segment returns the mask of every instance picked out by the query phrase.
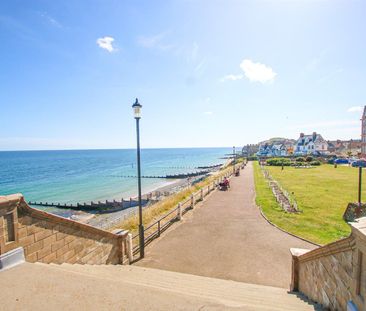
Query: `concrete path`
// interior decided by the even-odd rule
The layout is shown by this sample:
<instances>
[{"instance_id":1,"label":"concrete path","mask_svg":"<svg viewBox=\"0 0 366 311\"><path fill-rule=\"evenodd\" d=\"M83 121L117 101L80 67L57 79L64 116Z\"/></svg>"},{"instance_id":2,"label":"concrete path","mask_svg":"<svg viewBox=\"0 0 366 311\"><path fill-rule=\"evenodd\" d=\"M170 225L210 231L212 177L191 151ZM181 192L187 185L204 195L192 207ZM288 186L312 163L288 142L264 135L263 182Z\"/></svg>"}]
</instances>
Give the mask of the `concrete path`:
<instances>
[{"instance_id":1,"label":"concrete path","mask_svg":"<svg viewBox=\"0 0 366 311\"><path fill-rule=\"evenodd\" d=\"M232 177L230 190L225 192L215 191L201 204L192 211L188 212L181 223L173 225L168 231L146 248L145 258L135 265L203 276L285 288L289 288L291 273L291 258L289 250L291 247L313 249L315 246L282 232L266 222L255 203L255 196L253 168L250 162L247 167L241 171L241 177Z\"/></svg>"}]
</instances>

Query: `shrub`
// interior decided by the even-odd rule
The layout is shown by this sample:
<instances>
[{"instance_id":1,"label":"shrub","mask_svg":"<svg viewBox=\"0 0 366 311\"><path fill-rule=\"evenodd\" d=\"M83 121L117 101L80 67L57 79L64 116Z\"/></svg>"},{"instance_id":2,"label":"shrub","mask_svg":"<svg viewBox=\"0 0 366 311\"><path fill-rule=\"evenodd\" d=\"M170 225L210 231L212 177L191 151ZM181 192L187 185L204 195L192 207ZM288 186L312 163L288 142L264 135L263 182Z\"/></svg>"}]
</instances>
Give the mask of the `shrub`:
<instances>
[{"instance_id":1,"label":"shrub","mask_svg":"<svg viewBox=\"0 0 366 311\"><path fill-rule=\"evenodd\" d=\"M247 157L247 160L250 161L254 161L258 160L258 157L256 156L251 156Z\"/></svg>"},{"instance_id":2,"label":"shrub","mask_svg":"<svg viewBox=\"0 0 366 311\"><path fill-rule=\"evenodd\" d=\"M291 161L287 159L279 158L271 158L273 159L269 159L266 161L267 165L272 166L289 166L291 165Z\"/></svg>"},{"instance_id":3,"label":"shrub","mask_svg":"<svg viewBox=\"0 0 366 311\"><path fill-rule=\"evenodd\" d=\"M321 162L317 160L316 160L309 163L313 166L320 166L321 164Z\"/></svg>"},{"instance_id":4,"label":"shrub","mask_svg":"<svg viewBox=\"0 0 366 311\"><path fill-rule=\"evenodd\" d=\"M306 158L306 162L312 162L313 161L313 157L311 156L307 156Z\"/></svg>"},{"instance_id":5,"label":"shrub","mask_svg":"<svg viewBox=\"0 0 366 311\"><path fill-rule=\"evenodd\" d=\"M296 162L305 162L305 159L302 157L297 157L296 160Z\"/></svg>"}]
</instances>

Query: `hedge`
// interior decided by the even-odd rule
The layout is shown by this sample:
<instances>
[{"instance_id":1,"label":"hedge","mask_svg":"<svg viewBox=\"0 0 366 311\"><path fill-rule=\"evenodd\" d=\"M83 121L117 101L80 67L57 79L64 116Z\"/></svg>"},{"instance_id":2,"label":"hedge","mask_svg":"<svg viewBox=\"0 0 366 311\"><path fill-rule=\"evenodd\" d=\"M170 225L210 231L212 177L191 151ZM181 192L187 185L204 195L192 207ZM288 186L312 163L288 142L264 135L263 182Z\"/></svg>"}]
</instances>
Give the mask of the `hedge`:
<instances>
[{"instance_id":1,"label":"hedge","mask_svg":"<svg viewBox=\"0 0 366 311\"><path fill-rule=\"evenodd\" d=\"M267 165L272 166L289 166L291 165L291 161L288 159L276 158L272 158L274 159L269 159L266 161Z\"/></svg>"}]
</instances>

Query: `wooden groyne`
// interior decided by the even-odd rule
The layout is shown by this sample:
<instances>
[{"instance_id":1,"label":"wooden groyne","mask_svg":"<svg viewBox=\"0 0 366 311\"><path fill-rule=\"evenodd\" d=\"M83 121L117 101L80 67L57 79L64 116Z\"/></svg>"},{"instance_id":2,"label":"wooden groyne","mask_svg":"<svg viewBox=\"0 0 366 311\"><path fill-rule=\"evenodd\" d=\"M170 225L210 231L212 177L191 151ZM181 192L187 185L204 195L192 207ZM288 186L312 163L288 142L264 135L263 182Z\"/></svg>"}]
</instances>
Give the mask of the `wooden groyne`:
<instances>
[{"instance_id":1,"label":"wooden groyne","mask_svg":"<svg viewBox=\"0 0 366 311\"><path fill-rule=\"evenodd\" d=\"M192 177L195 177L208 174L211 171L207 170L203 170L203 171L187 173L177 174L166 175L162 176L146 175L141 176L141 178L148 178L167 179L184 179ZM137 176L135 175L117 175L119 176L114 176L112 177L123 178L137 178Z\"/></svg>"},{"instance_id":2,"label":"wooden groyne","mask_svg":"<svg viewBox=\"0 0 366 311\"><path fill-rule=\"evenodd\" d=\"M209 170L214 169L218 169L222 167L224 165L222 164L215 164L217 165L205 166L200 166L196 168L199 169L211 169Z\"/></svg>"},{"instance_id":3,"label":"wooden groyne","mask_svg":"<svg viewBox=\"0 0 366 311\"><path fill-rule=\"evenodd\" d=\"M138 201L134 199L129 200L125 200L117 201L116 200L110 201L107 200L103 202L99 201L97 202L79 203L73 204L61 203L35 202L29 201L28 204L32 206L53 207L63 209L69 209L81 211L93 211L98 213L109 212L117 211L136 206L138 205ZM144 198L142 201L142 205L145 205L150 201Z\"/></svg>"},{"instance_id":4,"label":"wooden groyne","mask_svg":"<svg viewBox=\"0 0 366 311\"><path fill-rule=\"evenodd\" d=\"M112 200L112 201L107 200L105 201L77 203L76 204L68 203L70 204L64 203L42 202L29 201L28 204L32 206L52 207L56 208L65 209L70 209L80 211L85 211L97 213L109 213L118 211L129 208L138 206L138 200L135 198L131 198L127 200L122 198L121 201ZM142 197L142 206L152 203L156 202L160 196L165 195L169 195L169 193L160 191L154 191Z\"/></svg>"}]
</instances>

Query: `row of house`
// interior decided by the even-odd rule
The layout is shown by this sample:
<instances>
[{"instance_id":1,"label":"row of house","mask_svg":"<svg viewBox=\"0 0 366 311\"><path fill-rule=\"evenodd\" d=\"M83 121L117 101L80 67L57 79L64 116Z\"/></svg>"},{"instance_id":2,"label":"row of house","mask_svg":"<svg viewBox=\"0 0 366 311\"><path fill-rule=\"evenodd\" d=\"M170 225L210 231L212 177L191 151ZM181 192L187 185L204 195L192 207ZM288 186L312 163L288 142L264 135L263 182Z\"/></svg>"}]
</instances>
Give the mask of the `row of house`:
<instances>
[{"instance_id":1,"label":"row of house","mask_svg":"<svg viewBox=\"0 0 366 311\"><path fill-rule=\"evenodd\" d=\"M274 157L282 156L286 156L290 154L293 154L294 148L295 140L288 139L282 138L275 138L259 143L258 153L255 153L259 156Z\"/></svg>"},{"instance_id":2,"label":"row of house","mask_svg":"<svg viewBox=\"0 0 366 311\"><path fill-rule=\"evenodd\" d=\"M273 157L282 156L288 156L286 155L292 154L292 146L287 145L283 143L279 143L271 144L265 143L267 144L260 145L257 154L259 156Z\"/></svg>"},{"instance_id":3,"label":"row of house","mask_svg":"<svg viewBox=\"0 0 366 311\"><path fill-rule=\"evenodd\" d=\"M330 153L343 154L345 155L350 154L356 155L360 153L361 153L361 145L362 147L361 139L353 139L349 140L342 140L328 141L328 150Z\"/></svg>"},{"instance_id":4,"label":"row of house","mask_svg":"<svg viewBox=\"0 0 366 311\"><path fill-rule=\"evenodd\" d=\"M283 138L275 138L259 143L255 154L258 156L274 157L281 156L297 155L301 156L306 155L325 155L329 154L342 155L360 155L366 158L366 107L365 105L361 120L362 122L361 135L361 139L357 140L346 140L326 141L321 134L314 132L308 136L301 132L299 137L296 141ZM251 145L247 148L243 147L243 154L245 149L246 153L249 155L250 151L256 149Z\"/></svg>"},{"instance_id":5,"label":"row of house","mask_svg":"<svg viewBox=\"0 0 366 311\"><path fill-rule=\"evenodd\" d=\"M361 152L361 140L347 140L326 141L320 133L313 132L312 134L306 135L302 132L297 140L293 140L281 138L277 138L259 143L256 155L263 157L274 157L294 155L302 156L307 155L326 155L331 154L344 155L351 154L356 155Z\"/></svg>"},{"instance_id":6,"label":"row of house","mask_svg":"<svg viewBox=\"0 0 366 311\"><path fill-rule=\"evenodd\" d=\"M323 138L321 134L314 132L308 136L303 133L302 132L297 140L290 140L286 139L274 141L267 141L260 144L257 154L259 156L274 157L278 156L299 155L307 155L311 154L316 155L329 154L329 145L327 141Z\"/></svg>"}]
</instances>

